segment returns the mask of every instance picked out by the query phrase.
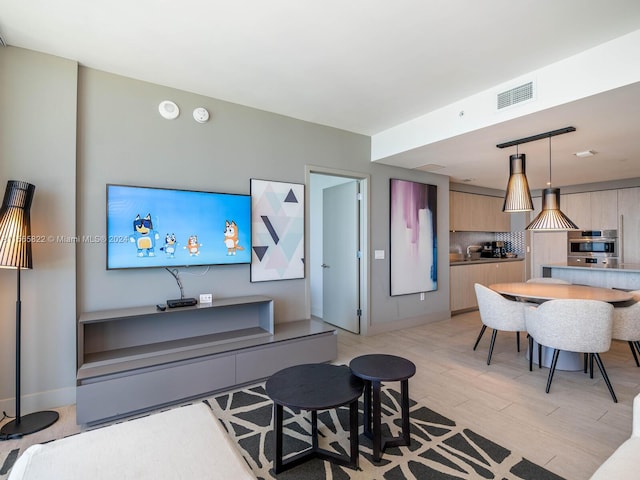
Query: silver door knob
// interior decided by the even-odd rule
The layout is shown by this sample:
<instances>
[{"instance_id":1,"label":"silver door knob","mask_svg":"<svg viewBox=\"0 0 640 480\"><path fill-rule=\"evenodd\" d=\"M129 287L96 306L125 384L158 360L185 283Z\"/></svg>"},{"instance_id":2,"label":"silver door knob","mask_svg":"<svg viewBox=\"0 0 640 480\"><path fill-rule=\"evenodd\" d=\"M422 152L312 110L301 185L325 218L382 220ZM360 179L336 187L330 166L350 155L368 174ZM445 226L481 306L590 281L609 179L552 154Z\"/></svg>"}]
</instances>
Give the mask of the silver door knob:
<instances>
[{"instance_id":1,"label":"silver door knob","mask_svg":"<svg viewBox=\"0 0 640 480\"><path fill-rule=\"evenodd\" d=\"M321 264L321 267L324 268L330 268L330 266L326 264Z\"/></svg>"}]
</instances>

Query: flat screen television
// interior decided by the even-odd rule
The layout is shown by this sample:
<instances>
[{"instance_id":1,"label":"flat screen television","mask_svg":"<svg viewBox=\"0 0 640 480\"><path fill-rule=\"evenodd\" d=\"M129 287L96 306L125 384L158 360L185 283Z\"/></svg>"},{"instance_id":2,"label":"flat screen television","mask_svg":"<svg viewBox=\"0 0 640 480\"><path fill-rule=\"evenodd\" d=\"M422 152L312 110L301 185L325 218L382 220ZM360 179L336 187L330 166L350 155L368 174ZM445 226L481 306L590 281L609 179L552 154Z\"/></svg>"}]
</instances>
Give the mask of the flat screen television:
<instances>
[{"instance_id":1,"label":"flat screen television","mask_svg":"<svg viewBox=\"0 0 640 480\"><path fill-rule=\"evenodd\" d=\"M161 188L107 184L107 269L125 269L130 268L194 266L251 263L251 196L247 195Z\"/></svg>"}]
</instances>

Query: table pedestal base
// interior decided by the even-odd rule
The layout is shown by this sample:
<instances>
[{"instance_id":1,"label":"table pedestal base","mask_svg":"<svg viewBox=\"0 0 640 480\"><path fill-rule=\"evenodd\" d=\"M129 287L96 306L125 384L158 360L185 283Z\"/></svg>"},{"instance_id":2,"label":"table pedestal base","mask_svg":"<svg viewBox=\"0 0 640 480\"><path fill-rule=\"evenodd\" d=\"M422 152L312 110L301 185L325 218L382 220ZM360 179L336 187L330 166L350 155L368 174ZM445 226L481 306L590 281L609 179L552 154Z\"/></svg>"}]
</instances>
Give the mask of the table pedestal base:
<instances>
[{"instance_id":1,"label":"table pedestal base","mask_svg":"<svg viewBox=\"0 0 640 480\"><path fill-rule=\"evenodd\" d=\"M381 381L365 381L363 415L364 435L371 439L373 444L373 461L380 462L382 453L389 447L400 446L410 446L410 434L409 407L408 379L401 380L401 407L402 429L401 436L395 437L383 437L381 431Z\"/></svg>"},{"instance_id":2,"label":"table pedestal base","mask_svg":"<svg viewBox=\"0 0 640 480\"><path fill-rule=\"evenodd\" d=\"M582 371L584 367L584 363L583 354L578 352L560 351L556 368L556 370L573 371ZM541 366L550 368L553 356L554 349L542 346L542 361ZM538 344L534 339L533 344L533 363L540 365L540 361L538 357ZM526 355L527 361L532 352L528 350Z\"/></svg>"},{"instance_id":3,"label":"table pedestal base","mask_svg":"<svg viewBox=\"0 0 640 480\"><path fill-rule=\"evenodd\" d=\"M312 419L312 430L311 435L312 447L284 460L283 457L283 406L274 402L274 418L275 454L273 472L278 474L297 466L313 458L317 458L354 469L358 468L359 462L358 422L358 403L357 399L349 404L350 434L350 457L342 456L319 447L318 443L317 410L311 411Z\"/></svg>"}]
</instances>

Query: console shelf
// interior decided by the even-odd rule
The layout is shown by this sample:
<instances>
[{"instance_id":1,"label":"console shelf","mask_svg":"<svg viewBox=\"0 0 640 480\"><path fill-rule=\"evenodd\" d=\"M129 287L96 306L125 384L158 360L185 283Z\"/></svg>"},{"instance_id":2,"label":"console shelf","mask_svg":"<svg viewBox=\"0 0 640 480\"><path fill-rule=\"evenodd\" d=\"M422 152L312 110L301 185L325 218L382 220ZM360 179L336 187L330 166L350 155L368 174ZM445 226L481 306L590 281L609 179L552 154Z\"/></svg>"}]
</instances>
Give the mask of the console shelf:
<instances>
[{"instance_id":1,"label":"console shelf","mask_svg":"<svg viewBox=\"0 0 640 480\"><path fill-rule=\"evenodd\" d=\"M337 339L335 329L313 320L303 320L274 326L273 300L263 295L223 299L207 304L160 311L153 306L90 312L81 315L78 322L77 419L78 424L97 423L266 378L277 370L294 364L331 361L337 356Z\"/></svg>"}]
</instances>

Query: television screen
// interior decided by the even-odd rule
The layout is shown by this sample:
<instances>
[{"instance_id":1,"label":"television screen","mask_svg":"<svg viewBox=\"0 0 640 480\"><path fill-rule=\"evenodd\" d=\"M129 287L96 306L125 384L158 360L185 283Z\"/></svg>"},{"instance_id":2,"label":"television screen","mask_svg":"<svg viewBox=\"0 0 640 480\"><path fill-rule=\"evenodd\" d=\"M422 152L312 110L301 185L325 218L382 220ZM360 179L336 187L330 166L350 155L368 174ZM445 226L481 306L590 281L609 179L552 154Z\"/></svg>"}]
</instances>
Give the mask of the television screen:
<instances>
[{"instance_id":1,"label":"television screen","mask_svg":"<svg viewBox=\"0 0 640 480\"><path fill-rule=\"evenodd\" d=\"M246 195L119 185L107 184L107 269L118 269L152 267L170 267L251 263L251 197Z\"/></svg>"}]
</instances>

